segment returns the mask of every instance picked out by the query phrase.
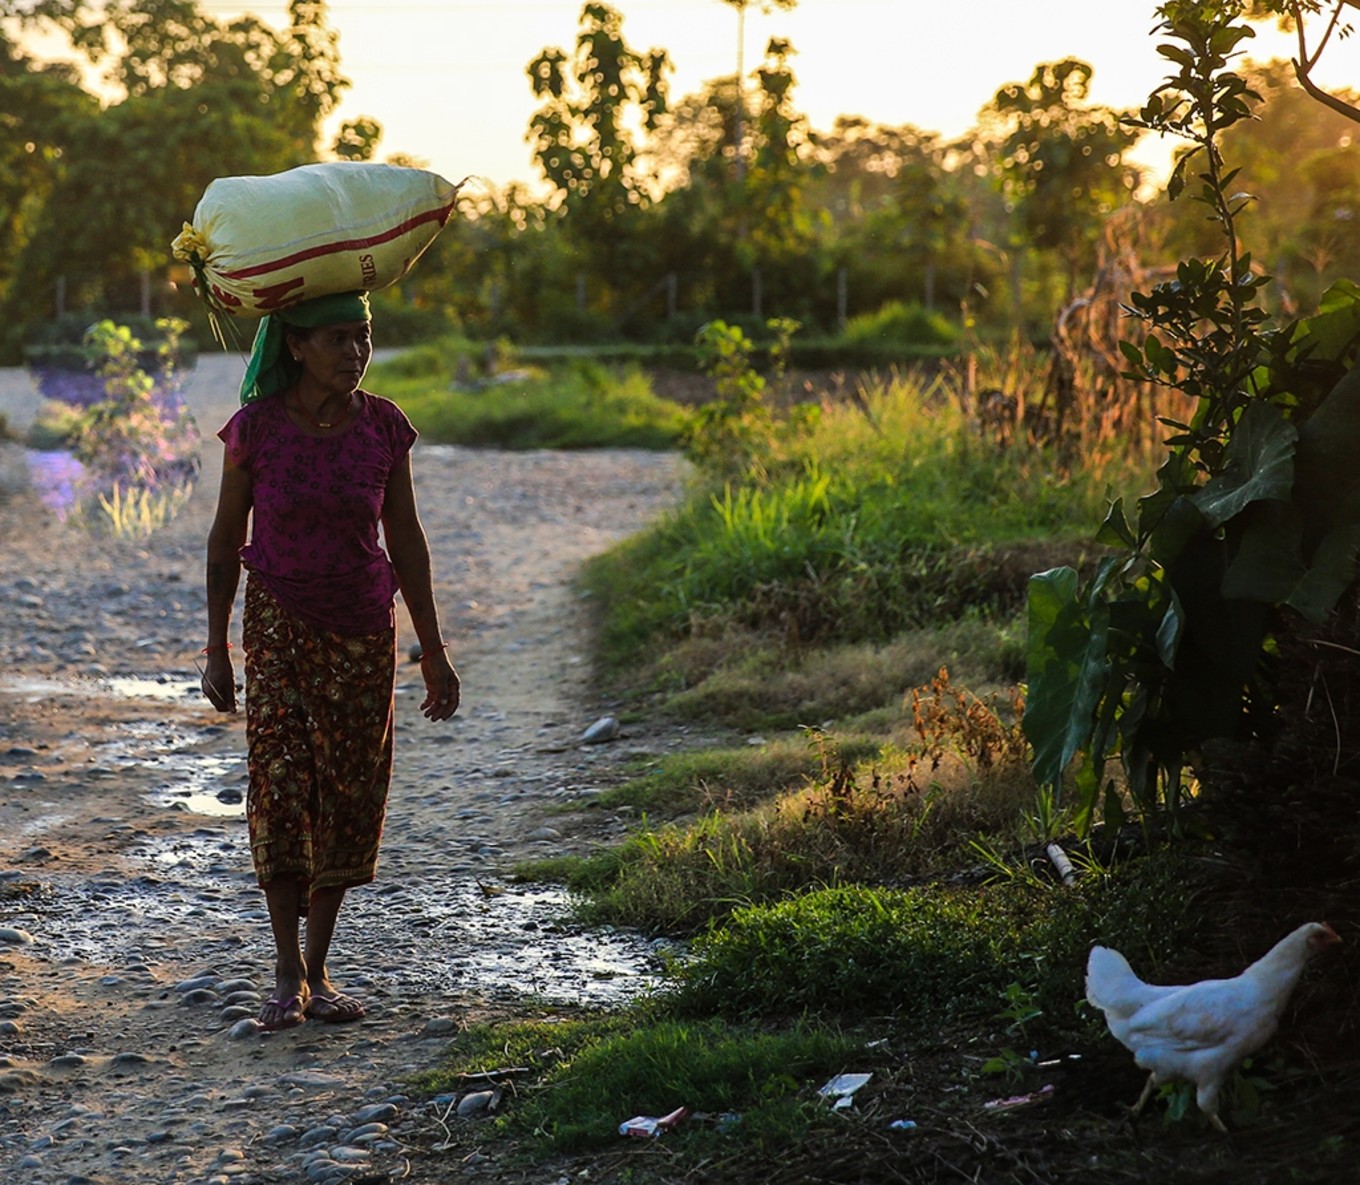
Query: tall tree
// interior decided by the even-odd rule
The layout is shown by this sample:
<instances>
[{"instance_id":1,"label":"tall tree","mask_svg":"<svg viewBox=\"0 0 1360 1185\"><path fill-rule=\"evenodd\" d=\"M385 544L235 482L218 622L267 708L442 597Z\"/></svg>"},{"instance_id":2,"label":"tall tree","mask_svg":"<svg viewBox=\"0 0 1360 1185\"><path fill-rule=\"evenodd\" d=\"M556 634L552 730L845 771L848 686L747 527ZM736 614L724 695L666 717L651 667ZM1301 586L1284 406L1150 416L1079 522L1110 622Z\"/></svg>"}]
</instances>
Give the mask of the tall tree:
<instances>
[{"instance_id":1,"label":"tall tree","mask_svg":"<svg viewBox=\"0 0 1360 1185\"><path fill-rule=\"evenodd\" d=\"M92 121L98 111L97 101L82 88L76 71L70 65L46 65L32 60L0 33L0 301L17 276L16 265L33 234L74 139ZM0 336L0 349L14 348Z\"/></svg>"},{"instance_id":2,"label":"tall tree","mask_svg":"<svg viewBox=\"0 0 1360 1185\"><path fill-rule=\"evenodd\" d=\"M4 245L20 255L19 270L31 284L48 286L59 276L68 277L71 305L87 303L113 312L136 304L143 277L169 263L169 244L211 179L225 174L274 172L317 159L322 121L333 112L349 82L341 75L337 39L320 0L291 0L288 26L278 31L249 15L220 24L186 0L40 0L38 4L7 7L24 25L60 30L93 67L101 69L116 98L100 113L91 98L87 118L40 129L34 142L54 160L45 208L22 243L12 239ZM333 151L352 160L370 154L381 130L372 120L347 123ZM8 316L23 323L46 305L12 289L1 293ZM38 71L30 64L23 72L31 90Z\"/></svg>"},{"instance_id":3,"label":"tall tree","mask_svg":"<svg viewBox=\"0 0 1360 1185\"><path fill-rule=\"evenodd\" d=\"M796 7L798 0L721 0L725 4L737 11L737 27L736 82L739 99L736 109L734 148L734 159L739 179L743 177L746 163L745 140L745 20L748 8L755 7L767 14L775 9L790 10Z\"/></svg>"},{"instance_id":4,"label":"tall tree","mask_svg":"<svg viewBox=\"0 0 1360 1185\"><path fill-rule=\"evenodd\" d=\"M1125 113L1088 102L1092 67L1073 58L1039 65L1027 82L1002 86L982 115L981 134L983 151L992 158L1000 184L1016 219L1014 247L1025 244L1056 253L1064 264L1066 289L1070 292L1091 262L1093 249L1107 215L1131 199L1140 178L1139 170L1124 158L1138 134L1120 122Z\"/></svg>"},{"instance_id":5,"label":"tall tree","mask_svg":"<svg viewBox=\"0 0 1360 1185\"><path fill-rule=\"evenodd\" d=\"M632 207L646 205L650 199L650 180L641 167L641 150L628 122L639 114L643 131L650 132L666 109L668 58L663 49L640 54L627 45L623 37L621 13L603 3L589 2L582 9L575 51L570 57L558 48L546 48L527 66L535 97L543 102L531 119L530 136L542 175L555 187L560 205L597 222L607 222Z\"/></svg>"},{"instance_id":6,"label":"tall tree","mask_svg":"<svg viewBox=\"0 0 1360 1185\"><path fill-rule=\"evenodd\" d=\"M563 232L574 245L588 247L592 271L611 292L627 287L628 277L645 273L646 265L632 256L638 244L633 230L637 214L652 204L657 186L653 172L647 166L643 143L666 110L669 60L664 50L637 53L624 41L621 13L594 0L583 5L576 45L571 55L556 47L545 48L527 67L535 96L542 103L531 119L529 134L539 168L554 190L553 203L562 220Z\"/></svg>"}]
</instances>

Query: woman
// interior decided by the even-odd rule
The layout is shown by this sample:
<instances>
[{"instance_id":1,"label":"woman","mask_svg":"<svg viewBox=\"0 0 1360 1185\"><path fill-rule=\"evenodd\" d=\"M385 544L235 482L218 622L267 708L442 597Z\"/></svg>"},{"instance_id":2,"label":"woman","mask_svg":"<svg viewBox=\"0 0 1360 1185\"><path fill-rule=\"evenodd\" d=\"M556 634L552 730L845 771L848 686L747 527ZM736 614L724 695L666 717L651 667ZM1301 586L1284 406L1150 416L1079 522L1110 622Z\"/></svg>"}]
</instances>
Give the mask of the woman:
<instances>
[{"instance_id":1,"label":"woman","mask_svg":"<svg viewBox=\"0 0 1360 1185\"><path fill-rule=\"evenodd\" d=\"M219 711L236 711L235 681L228 632L242 564L248 569L243 616L249 783L247 811L253 863L266 897L277 954L274 994L261 1008L259 1022L266 1031L292 1027L309 1018L334 1023L361 1019L364 1006L331 983L326 959L346 889L373 880L391 770L395 659L394 596L400 590L419 641L425 693L421 711L430 720L447 720L459 707L460 685L443 637L433 592L429 548L416 508L409 453L417 433L396 405L359 389L372 353L368 301L362 292L313 299L263 319L241 390L242 407L218 434L226 446L220 496L207 547L208 638L202 690Z\"/></svg>"}]
</instances>

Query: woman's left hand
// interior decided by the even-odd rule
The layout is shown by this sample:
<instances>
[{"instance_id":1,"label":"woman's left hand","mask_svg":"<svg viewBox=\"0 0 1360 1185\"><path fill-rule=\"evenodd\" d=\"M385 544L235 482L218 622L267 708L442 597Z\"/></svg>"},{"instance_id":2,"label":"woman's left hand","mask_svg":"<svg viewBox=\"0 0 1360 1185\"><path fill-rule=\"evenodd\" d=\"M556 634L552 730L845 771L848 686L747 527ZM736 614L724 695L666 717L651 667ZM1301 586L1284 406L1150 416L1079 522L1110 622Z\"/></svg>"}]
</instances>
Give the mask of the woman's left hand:
<instances>
[{"instance_id":1,"label":"woman's left hand","mask_svg":"<svg viewBox=\"0 0 1360 1185\"><path fill-rule=\"evenodd\" d=\"M426 695L420 709L426 718L435 721L446 720L453 716L460 703L461 686L459 677L444 649L423 656L419 662L426 689Z\"/></svg>"}]
</instances>

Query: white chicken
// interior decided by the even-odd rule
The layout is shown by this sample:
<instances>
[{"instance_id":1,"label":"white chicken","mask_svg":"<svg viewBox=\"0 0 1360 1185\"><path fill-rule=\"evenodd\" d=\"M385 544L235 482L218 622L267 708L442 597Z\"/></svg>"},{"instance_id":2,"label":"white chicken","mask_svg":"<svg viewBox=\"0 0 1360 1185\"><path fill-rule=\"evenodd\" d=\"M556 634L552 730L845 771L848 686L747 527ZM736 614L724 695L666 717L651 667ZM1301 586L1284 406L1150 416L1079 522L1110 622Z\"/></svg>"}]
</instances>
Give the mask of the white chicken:
<instances>
[{"instance_id":1,"label":"white chicken","mask_svg":"<svg viewBox=\"0 0 1360 1185\"><path fill-rule=\"evenodd\" d=\"M1111 1034L1134 1054L1136 1064L1151 1073L1133 1112L1138 1113L1159 1084L1180 1079L1195 1085L1198 1107L1220 1131L1227 1131L1218 1114L1220 1090L1232 1071L1275 1033L1280 1017L1310 957L1341 939L1325 921L1301 925L1235 978L1175 986L1152 985L1139 980L1121 953L1098 945L1091 949L1086 974L1087 1000L1104 1012Z\"/></svg>"}]
</instances>

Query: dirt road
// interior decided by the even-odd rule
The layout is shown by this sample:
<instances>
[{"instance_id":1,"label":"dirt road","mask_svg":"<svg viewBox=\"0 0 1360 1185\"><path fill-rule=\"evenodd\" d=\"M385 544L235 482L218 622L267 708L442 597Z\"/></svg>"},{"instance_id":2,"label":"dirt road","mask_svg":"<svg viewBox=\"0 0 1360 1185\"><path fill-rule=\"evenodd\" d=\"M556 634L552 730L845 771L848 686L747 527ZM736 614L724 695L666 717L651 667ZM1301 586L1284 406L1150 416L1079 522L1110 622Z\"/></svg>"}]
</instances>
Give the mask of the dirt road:
<instances>
[{"instance_id":1,"label":"dirt road","mask_svg":"<svg viewBox=\"0 0 1360 1185\"><path fill-rule=\"evenodd\" d=\"M214 714L198 697L192 661L204 638L201 556L221 462L211 434L232 410L239 358L205 357L185 393L206 438L204 475L186 509L164 530L140 545L94 538L61 524L23 483L23 450L0 446L0 991L0 1181L40 1185L453 1180L428 1152L439 1130L430 1103L411 1092L409 1074L432 1063L459 1027L491 1006L531 998L612 1002L644 987L655 953L639 937L586 933L567 919L560 894L506 883L503 871L516 859L574 849L627 827L588 808L631 756L682 744L686 738L631 725L610 745L581 745L583 730L614 706L589 692L582 608L568 583L582 561L674 504L684 475L677 457L637 452L504 454L418 444L414 458L418 497L434 555L438 594L464 682L464 706L453 722L432 726L418 715L418 669L404 663L399 673L397 767L378 883L351 893L334 949L333 974L370 1009L365 1022L259 1035L250 1021L273 977L265 911L250 873L241 800L245 786L243 720ZM0 371L0 412L22 429L38 403L23 371ZM413 639L399 607L402 655Z\"/></svg>"}]
</instances>

